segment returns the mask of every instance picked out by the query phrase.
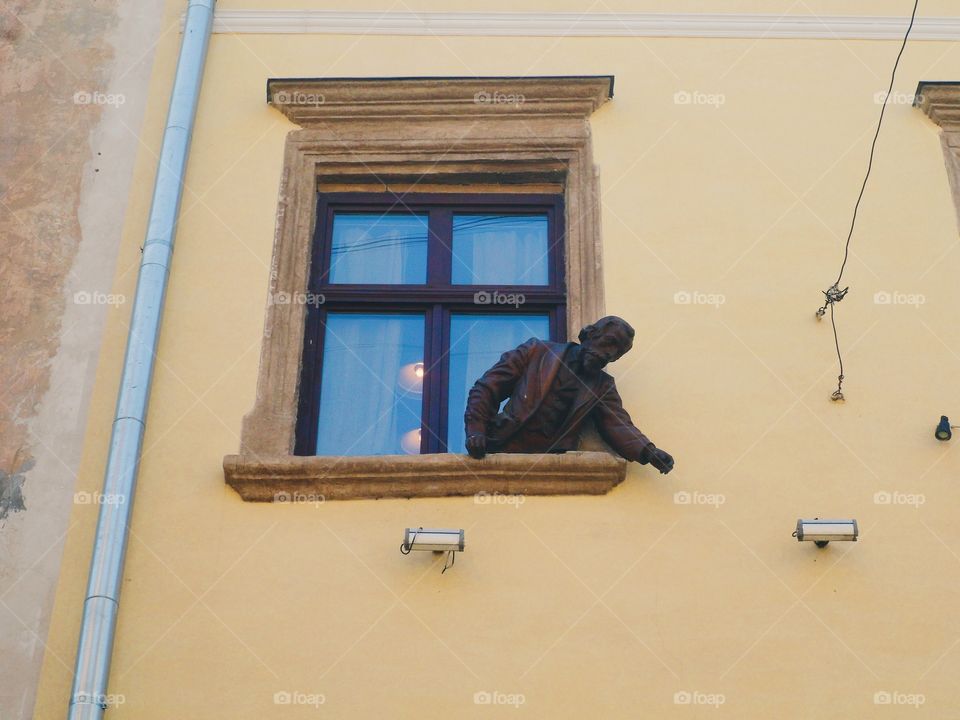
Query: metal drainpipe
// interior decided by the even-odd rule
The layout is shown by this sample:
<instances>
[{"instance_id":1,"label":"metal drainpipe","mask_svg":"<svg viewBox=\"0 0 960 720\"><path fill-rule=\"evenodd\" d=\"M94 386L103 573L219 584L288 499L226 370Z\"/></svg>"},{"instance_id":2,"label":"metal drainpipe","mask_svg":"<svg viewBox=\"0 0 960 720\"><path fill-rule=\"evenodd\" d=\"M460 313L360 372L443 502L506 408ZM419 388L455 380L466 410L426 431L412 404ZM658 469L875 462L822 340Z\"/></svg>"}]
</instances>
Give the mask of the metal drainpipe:
<instances>
[{"instance_id":1,"label":"metal drainpipe","mask_svg":"<svg viewBox=\"0 0 960 720\"><path fill-rule=\"evenodd\" d=\"M142 444L156 349L188 154L214 12L215 0L189 0L181 45L162 144L135 295L105 475L80 631L68 720L100 720L106 708L107 689L126 547Z\"/></svg>"}]
</instances>

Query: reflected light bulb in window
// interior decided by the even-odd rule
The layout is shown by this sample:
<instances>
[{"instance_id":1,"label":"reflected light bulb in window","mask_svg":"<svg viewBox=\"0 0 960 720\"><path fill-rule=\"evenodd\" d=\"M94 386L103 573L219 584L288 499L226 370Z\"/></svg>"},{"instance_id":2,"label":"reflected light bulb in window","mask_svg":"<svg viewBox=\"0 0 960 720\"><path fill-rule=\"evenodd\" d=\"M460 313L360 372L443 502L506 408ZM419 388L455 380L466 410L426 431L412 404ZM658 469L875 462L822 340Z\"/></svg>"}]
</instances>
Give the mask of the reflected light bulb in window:
<instances>
[{"instance_id":1,"label":"reflected light bulb in window","mask_svg":"<svg viewBox=\"0 0 960 720\"><path fill-rule=\"evenodd\" d=\"M418 428L402 434L400 445L404 452L408 454L419 454L421 445L421 430Z\"/></svg>"},{"instance_id":2,"label":"reflected light bulb in window","mask_svg":"<svg viewBox=\"0 0 960 720\"><path fill-rule=\"evenodd\" d=\"M423 378L425 374L425 370L423 362L415 362L402 366L400 370L398 384L403 391L418 394L422 393Z\"/></svg>"}]
</instances>

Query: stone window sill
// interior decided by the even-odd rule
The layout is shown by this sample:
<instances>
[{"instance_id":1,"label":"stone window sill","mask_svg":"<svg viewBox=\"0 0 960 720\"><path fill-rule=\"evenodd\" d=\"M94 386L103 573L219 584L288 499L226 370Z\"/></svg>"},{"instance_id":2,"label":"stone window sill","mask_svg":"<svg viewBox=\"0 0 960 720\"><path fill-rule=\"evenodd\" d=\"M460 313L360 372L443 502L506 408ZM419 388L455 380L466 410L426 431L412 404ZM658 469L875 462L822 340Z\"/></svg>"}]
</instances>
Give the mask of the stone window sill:
<instances>
[{"instance_id":1,"label":"stone window sill","mask_svg":"<svg viewBox=\"0 0 960 720\"><path fill-rule=\"evenodd\" d=\"M489 493L535 495L604 494L623 481L626 471L626 460L605 452L579 451L562 454L492 454L479 461L463 455L448 454L345 457L319 456L277 456L227 455L223 462L225 480L247 502L289 502L298 501L459 496Z\"/></svg>"}]
</instances>

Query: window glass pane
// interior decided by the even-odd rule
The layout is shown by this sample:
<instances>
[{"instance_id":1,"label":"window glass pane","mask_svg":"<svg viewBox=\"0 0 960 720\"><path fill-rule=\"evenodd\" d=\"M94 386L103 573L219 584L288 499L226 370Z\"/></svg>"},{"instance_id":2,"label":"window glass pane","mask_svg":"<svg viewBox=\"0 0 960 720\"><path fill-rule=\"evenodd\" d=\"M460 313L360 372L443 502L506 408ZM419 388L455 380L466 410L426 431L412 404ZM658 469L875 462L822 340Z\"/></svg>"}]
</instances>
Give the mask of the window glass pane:
<instances>
[{"instance_id":1,"label":"window glass pane","mask_svg":"<svg viewBox=\"0 0 960 720\"><path fill-rule=\"evenodd\" d=\"M537 315L493 315L453 314L451 319L449 363L448 452L465 453L464 415L468 391L479 377L494 364L504 352L514 348L532 337L549 339L549 319L547 314Z\"/></svg>"},{"instance_id":2,"label":"window glass pane","mask_svg":"<svg viewBox=\"0 0 960 720\"><path fill-rule=\"evenodd\" d=\"M454 214L452 250L452 283L456 285L548 285L548 252L547 215L496 215Z\"/></svg>"},{"instance_id":3,"label":"window glass pane","mask_svg":"<svg viewBox=\"0 0 960 720\"><path fill-rule=\"evenodd\" d=\"M426 282L427 260L428 215L353 213L335 213L332 231L332 246L329 282L340 284L422 284Z\"/></svg>"},{"instance_id":4,"label":"window glass pane","mask_svg":"<svg viewBox=\"0 0 960 720\"><path fill-rule=\"evenodd\" d=\"M423 315L339 313L330 312L327 316L324 339L317 446L317 455L419 454L420 445L425 320Z\"/></svg>"}]
</instances>

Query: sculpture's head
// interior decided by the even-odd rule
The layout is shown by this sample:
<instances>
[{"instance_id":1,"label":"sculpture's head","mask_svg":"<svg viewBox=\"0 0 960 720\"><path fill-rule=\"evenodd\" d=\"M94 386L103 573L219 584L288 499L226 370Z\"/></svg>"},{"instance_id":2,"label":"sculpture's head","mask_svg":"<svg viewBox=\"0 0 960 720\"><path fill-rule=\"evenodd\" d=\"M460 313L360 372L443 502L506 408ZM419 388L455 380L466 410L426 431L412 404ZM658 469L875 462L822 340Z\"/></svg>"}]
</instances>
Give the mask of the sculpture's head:
<instances>
[{"instance_id":1,"label":"sculpture's head","mask_svg":"<svg viewBox=\"0 0 960 720\"><path fill-rule=\"evenodd\" d=\"M616 316L607 316L594 323L586 326L580 331L578 339L583 347L581 365L589 373L594 373L603 369L608 363L616 361L631 349L636 331L624 320Z\"/></svg>"}]
</instances>

